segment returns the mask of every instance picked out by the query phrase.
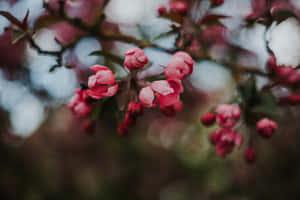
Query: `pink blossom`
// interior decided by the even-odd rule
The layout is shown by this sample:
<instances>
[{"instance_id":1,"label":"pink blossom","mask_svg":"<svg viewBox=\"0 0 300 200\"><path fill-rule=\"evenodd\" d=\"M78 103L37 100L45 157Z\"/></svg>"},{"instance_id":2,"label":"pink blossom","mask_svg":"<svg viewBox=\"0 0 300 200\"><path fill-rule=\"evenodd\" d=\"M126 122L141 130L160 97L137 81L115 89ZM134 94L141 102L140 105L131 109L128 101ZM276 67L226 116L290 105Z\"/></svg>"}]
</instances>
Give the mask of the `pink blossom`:
<instances>
[{"instance_id":1,"label":"pink blossom","mask_svg":"<svg viewBox=\"0 0 300 200\"><path fill-rule=\"evenodd\" d=\"M257 122L256 128L259 134L265 137L270 137L272 136L274 132L278 127L276 123L276 122L273 121L267 118L265 118L261 119L261 120Z\"/></svg>"},{"instance_id":2,"label":"pink blossom","mask_svg":"<svg viewBox=\"0 0 300 200\"><path fill-rule=\"evenodd\" d=\"M135 47L126 51L125 55L125 59L124 64L129 70L136 70L141 68L144 67L145 63L146 65L148 61L148 59L146 55L143 50L137 47Z\"/></svg>"},{"instance_id":3,"label":"pink blossom","mask_svg":"<svg viewBox=\"0 0 300 200\"><path fill-rule=\"evenodd\" d=\"M139 99L143 106L146 107L155 107L156 105L156 103L154 101L155 98L154 93L150 86L149 86L142 88L140 91L139 95Z\"/></svg>"},{"instance_id":4,"label":"pink blossom","mask_svg":"<svg viewBox=\"0 0 300 200\"><path fill-rule=\"evenodd\" d=\"M160 107L164 107L171 106L179 102L180 100L180 93L184 92L183 91L183 88L180 80L174 79L176 80L165 80L155 81L151 84L151 88L155 93L155 94L157 101L160 105Z\"/></svg>"},{"instance_id":5,"label":"pink blossom","mask_svg":"<svg viewBox=\"0 0 300 200\"><path fill-rule=\"evenodd\" d=\"M81 117L86 117L92 110L91 106L86 102L88 96L85 90L77 90L76 93L71 99L68 105L69 109L70 109L76 114Z\"/></svg>"},{"instance_id":6,"label":"pink blossom","mask_svg":"<svg viewBox=\"0 0 300 200\"><path fill-rule=\"evenodd\" d=\"M168 64L165 69L165 76L169 79L182 79L186 77L192 73L193 71L193 66L194 62L191 56L188 54L184 52L180 51L180 52L175 53Z\"/></svg>"},{"instance_id":7,"label":"pink blossom","mask_svg":"<svg viewBox=\"0 0 300 200\"><path fill-rule=\"evenodd\" d=\"M239 147L242 144L243 140L242 136L236 132L231 129L227 129L225 128L215 132L211 137L212 142L216 144L216 151L219 156L224 157L229 153L232 152L233 149L235 145Z\"/></svg>"},{"instance_id":8,"label":"pink blossom","mask_svg":"<svg viewBox=\"0 0 300 200\"><path fill-rule=\"evenodd\" d=\"M108 68L104 66L96 65L95 65L91 67L91 68L96 74L89 77L88 84L89 89L87 91L88 95L95 99L100 99L104 97L110 97L116 94L117 90L118 90L118 86L115 82L115 78L113 72Z\"/></svg>"},{"instance_id":9,"label":"pink blossom","mask_svg":"<svg viewBox=\"0 0 300 200\"><path fill-rule=\"evenodd\" d=\"M218 124L222 127L227 128L233 127L236 123L238 119L239 119L241 115L241 111L239 107L234 105L224 104L222 104L217 107L217 113L216 120Z\"/></svg>"}]
</instances>

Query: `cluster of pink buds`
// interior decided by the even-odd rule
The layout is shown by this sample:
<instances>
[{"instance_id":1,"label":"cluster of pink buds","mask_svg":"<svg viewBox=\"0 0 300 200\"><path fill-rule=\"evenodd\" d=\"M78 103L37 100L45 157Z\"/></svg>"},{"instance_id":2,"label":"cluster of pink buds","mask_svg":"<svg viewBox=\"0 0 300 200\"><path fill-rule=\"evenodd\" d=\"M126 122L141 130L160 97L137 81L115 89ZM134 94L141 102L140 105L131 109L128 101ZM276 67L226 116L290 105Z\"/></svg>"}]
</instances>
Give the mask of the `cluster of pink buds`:
<instances>
[{"instance_id":1,"label":"cluster of pink buds","mask_svg":"<svg viewBox=\"0 0 300 200\"><path fill-rule=\"evenodd\" d=\"M150 85L145 87L141 89L139 95L139 99L143 106L148 108L155 107L159 105L161 112L169 116L173 116L178 111L182 109L182 103L180 99L180 95L184 90L182 84L182 79L186 77L192 73L194 61L187 53L181 51L176 53L175 53L168 64L165 68L165 75L168 80L161 80L152 82Z\"/></svg>"},{"instance_id":2,"label":"cluster of pink buds","mask_svg":"<svg viewBox=\"0 0 300 200\"><path fill-rule=\"evenodd\" d=\"M216 152L220 157L224 157L231 152L235 146L240 147L243 141L243 137L239 134L233 129L237 122L241 116L241 111L239 106L232 105L226 104L222 104L217 107L216 112L209 112L205 114L201 117L201 122L206 126L212 126L215 122L219 125L221 129L214 131L209 137L210 142L216 146ZM277 128L277 124L273 121L267 118L263 118L257 122L256 127L258 133L262 136L267 138L272 136ZM245 159L250 163L254 162L256 158L256 154L255 150L251 145L245 150Z\"/></svg>"},{"instance_id":3,"label":"cluster of pink buds","mask_svg":"<svg viewBox=\"0 0 300 200\"><path fill-rule=\"evenodd\" d=\"M243 141L243 137L235 131L234 132L233 128L236 123L240 118L241 114L241 111L239 107L234 105L224 104L222 104L217 107L216 112L216 116L214 113L210 112L205 114L201 119L202 123L205 125L211 125L215 123L216 122L221 128L221 129L214 131L210 136L210 140L212 144L216 145L216 152L219 156L224 157L231 152L235 146L241 146L241 145Z\"/></svg>"},{"instance_id":4,"label":"cluster of pink buds","mask_svg":"<svg viewBox=\"0 0 300 200\"><path fill-rule=\"evenodd\" d=\"M104 66L97 65L93 65L90 69L97 73L89 77L88 82L88 87L87 89L83 89L77 90L75 96L73 96L68 105L69 108L76 114L81 117L86 117L92 110L91 100L94 99L98 99L96 100L106 97L110 97L116 94L116 93L118 89L118 85L116 84L114 75L112 71L108 68Z\"/></svg>"},{"instance_id":5,"label":"cluster of pink buds","mask_svg":"<svg viewBox=\"0 0 300 200\"><path fill-rule=\"evenodd\" d=\"M276 57L273 55L271 55L266 65L266 69L271 73L274 75L274 79L282 84L288 85L292 85L296 84L300 82L300 75L297 70L290 66L277 65L276 61Z\"/></svg>"},{"instance_id":6,"label":"cluster of pink buds","mask_svg":"<svg viewBox=\"0 0 300 200\"><path fill-rule=\"evenodd\" d=\"M112 71L108 67L97 65L95 65L90 68L92 70L96 73L90 76L88 80L88 88L77 90L75 96L72 97L68 105L68 106L77 116L82 117L88 117L92 110L93 99L96 100L106 97L110 97L115 95L118 89L118 86L115 81L115 77ZM83 125L83 129L87 132L92 132L93 126L92 122L88 120Z\"/></svg>"},{"instance_id":7,"label":"cluster of pink buds","mask_svg":"<svg viewBox=\"0 0 300 200\"><path fill-rule=\"evenodd\" d=\"M127 134L129 130L135 123L136 119L139 115L143 113L143 108L153 108L159 106L160 111L164 114L168 116L174 116L176 112L182 110L182 103L180 99L180 95L184 90L182 84L182 79L186 77L192 73L193 69L193 65L194 61L187 53L183 52L176 52L165 69L165 74L166 80L159 80L151 82L146 82L146 86L144 86L140 89L138 97L139 101L138 103L133 101L129 102L127 113L125 116L125 120L120 123L118 129L119 133L123 135ZM147 58L144 52L140 49L135 47L135 48L130 49L126 52L124 65L132 71L133 70L141 69L147 62Z\"/></svg>"},{"instance_id":8,"label":"cluster of pink buds","mask_svg":"<svg viewBox=\"0 0 300 200\"><path fill-rule=\"evenodd\" d=\"M184 52L180 51L174 54L167 66L165 66L164 77L160 80L151 82L139 79L137 75L140 70L148 63L148 59L144 51L136 46L126 51L124 61L124 66L132 73L122 81L135 85L128 90L134 89L132 90L140 89L140 92L136 91L135 95L130 96L131 100L127 107L127 112L124 119L118 126L118 131L120 135L126 135L131 127L135 125L137 117L143 113L144 108L151 108L159 106L160 111L167 116L173 116L182 109L182 102L180 99L180 95L184 90L182 84L182 80L193 72L193 66L194 62L191 56ZM112 72L108 67L97 65L90 67L95 73L88 78L88 87L77 91L76 95L71 100L69 107L76 114L82 117L86 117L92 112L92 104L97 100L107 97L113 97L117 92L119 87ZM91 124L87 122L83 125L83 129L90 130Z\"/></svg>"}]
</instances>

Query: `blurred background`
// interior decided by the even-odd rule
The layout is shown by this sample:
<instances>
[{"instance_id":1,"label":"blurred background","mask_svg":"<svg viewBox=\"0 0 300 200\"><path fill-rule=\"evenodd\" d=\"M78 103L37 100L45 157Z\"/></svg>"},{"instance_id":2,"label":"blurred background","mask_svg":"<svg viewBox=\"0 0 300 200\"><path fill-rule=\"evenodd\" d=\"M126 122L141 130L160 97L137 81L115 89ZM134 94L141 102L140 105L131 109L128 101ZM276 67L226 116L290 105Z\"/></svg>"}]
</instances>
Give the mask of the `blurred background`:
<instances>
[{"instance_id":1,"label":"blurred background","mask_svg":"<svg viewBox=\"0 0 300 200\"><path fill-rule=\"evenodd\" d=\"M200 118L202 114L220 103L229 101L236 93L235 89L236 85L231 73L226 67L214 62L203 60L196 62L191 76L185 81L184 106L182 111L172 118L166 117L156 110L146 112L138 121L137 125L127 137L120 137L116 132L117 123L107 118L98 120L93 134L87 134L82 127L83 121L73 116L71 111L67 109L66 104L80 83L86 83L91 72L88 68L94 64L107 64L114 65L101 56L90 56L91 51L108 50L121 57L131 45L122 42L100 41L81 32L64 22L58 23L41 29L33 36L36 42L43 50L59 50L60 46L54 39L66 44L78 37L76 45L64 54L64 65L49 73L49 69L57 63L55 57L38 54L25 40L11 45L12 35L4 28L11 24L0 15L0 195L2 200L19 199L28 200L63 199L98 199L113 200L117 199L158 200L215 200L225 199L232 200L273 199L299 199L300 164L299 159L299 127L297 106L280 110L279 130L272 138L267 140L257 137L254 144L257 151L257 162L249 166L244 160L244 147L237 149L225 159L218 157L207 138L215 127L206 128L201 125ZM281 50L280 45L289 44L291 48L287 62L294 62L300 52L299 24L287 21L283 30L275 25L269 28L257 23L251 27L242 26L244 17L252 12L251 0L227 0L222 6L215 8L210 12L232 16L221 20L228 30L224 37L231 44L244 49L247 53L240 56L238 61L263 70L269 56L266 45L266 40L276 54L284 60L287 56L286 49ZM156 39L160 34L170 31L172 22L158 16L157 9L161 6L168 6L168 0L111 0L105 9L107 29L116 29L122 33L142 39L146 39L167 48L173 48L177 34L171 34L166 37ZM0 10L8 11L21 21L30 10L29 22L31 26L45 13L42 0L0 0ZM103 0L68 0L66 4L68 16L79 17L86 23L92 23L95 17L93 13L101 6ZM166 65L172 55L152 48L145 48L145 52L153 64L151 70L157 70L160 65ZM226 56L224 45L219 43L209 48L212 54ZM255 128L241 126L239 132L247 139L247 135L255 133ZM256 86L261 87L269 81L258 76ZM117 76L122 77L124 72L120 66L114 66ZM300 8L299 0L290 0L294 8ZM200 10L194 10L191 17L198 17ZM57 2L49 0L53 8Z\"/></svg>"}]
</instances>

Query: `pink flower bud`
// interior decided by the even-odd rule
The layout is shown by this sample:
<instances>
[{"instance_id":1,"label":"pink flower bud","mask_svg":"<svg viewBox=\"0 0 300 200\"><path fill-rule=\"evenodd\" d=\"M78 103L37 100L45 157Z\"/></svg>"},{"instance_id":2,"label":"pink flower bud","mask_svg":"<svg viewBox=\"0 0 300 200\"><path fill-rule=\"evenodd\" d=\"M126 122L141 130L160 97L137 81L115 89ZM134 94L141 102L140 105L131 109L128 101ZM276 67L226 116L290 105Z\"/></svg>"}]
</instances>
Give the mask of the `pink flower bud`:
<instances>
[{"instance_id":1,"label":"pink flower bud","mask_svg":"<svg viewBox=\"0 0 300 200\"><path fill-rule=\"evenodd\" d=\"M86 92L86 90L77 90L76 93L71 99L68 105L69 109L70 109L76 114L81 117L86 117L92 110L91 106L86 102L88 96Z\"/></svg>"},{"instance_id":2,"label":"pink flower bud","mask_svg":"<svg viewBox=\"0 0 300 200\"><path fill-rule=\"evenodd\" d=\"M174 1L170 3L170 10L175 13L182 14L180 15L185 15L187 12L188 7L186 3L187 2L181 1Z\"/></svg>"},{"instance_id":3,"label":"pink flower bud","mask_svg":"<svg viewBox=\"0 0 300 200\"><path fill-rule=\"evenodd\" d=\"M171 106L179 102L180 100L180 93L184 92L183 91L183 88L181 84L181 82L182 81L174 79L176 80L166 80L154 81L151 85L151 89L156 92L155 93L157 100L160 105L160 107L164 107Z\"/></svg>"},{"instance_id":4,"label":"pink flower bud","mask_svg":"<svg viewBox=\"0 0 300 200\"><path fill-rule=\"evenodd\" d=\"M239 107L234 105L222 104L217 107L217 113L216 120L218 124L222 127L227 128L233 127L239 119L241 115L241 111Z\"/></svg>"},{"instance_id":5,"label":"pink flower bud","mask_svg":"<svg viewBox=\"0 0 300 200\"><path fill-rule=\"evenodd\" d=\"M248 147L247 148L245 152L245 158L248 163L252 163L255 162L256 158L256 152L254 148L250 146Z\"/></svg>"},{"instance_id":6,"label":"pink flower bud","mask_svg":"<svg viewBox=\"0 0 300 200\"><path fill-rule=\"evenodd\" d=\"M192 73L193 71L193 66L194 62L191 56L188 54L184 52L180 51L180 52L175 53L168 64L165 69L165 76L169 79L182 79L186 77Z\"/></svg>"},{"instance_id":7,"label":"pink flower bud","mask_svg":"<svg viewBox=\"0 0 300 200\"><path fill-rule=\"evenodd\" d=\"M144 67L145 63L146 65L148 61L148 59L146 55L143 50L137 47L135 47L126 51L125 55L125 59L124 64L129 70L136 70L141 68Z\"/></svg>"},{"instance_id":8,"label":"pink flower bud","mask_svg":"<svg viewBox=\"0 0 300 200\"><path fill-rule=\"evenodd\" d=\"M280 81L284 84L295 84L299 82L300 80L300 75L297 70L291 67L282 66L278 66L276 71L276 75Z\"/></svg>"},{"instance_id":9,"label":"pink flower bud","mask_svg":"<svg viewBox=\"0 0 300 200\"><path fill-rule=\"evenodd\" d=\"M210 112L209 112L205 114L201 117L201 121L205 126L209 126L215 123L216 117L214 113Z\"/></svg>"},{"instance_id":10,"label":"pink flower bud","mask_svg":"<svg viewBox=\"0 0 300 200\"><path fill-rule=\"evenodd\" d=\"M166 13L167 11L167 10L165 6L160 6L162 7L159 7L157 11L158 11L159 15L162 15Z\"/></svg>"},{"instance_id":11,"label":"pink flower bud","mask_svg":"<svg viewBox=\"0 0 300 200\"><path fill-rule=\"evenodd\" d=\"M241 145L243 140L242 136L237 133L231 129L222 129L215 133L213 140L214 138L216 145L216 153L221 157L225 157L228 153L232 152L233 149L235 145L239 146Z\"/></svg>"},{"instance_id":12,"label":"pink flower bud","mask_svg":"<svg viewBox=\"0 0 300 200\"><path fill-rule=\"evenodd\" d=\"M87 94L93 98L96 99L100 99L104 97L110 97L116 94L117 90L118 90L118 86L115 82L115 77L112 71L108 68L104 66L96 65L95 65L90 68L96 73L96 74L89 77L88 81L88 85L89 89L87 90Z\"/></svg>"},{"instance_id":13,"label":"pink flower bud","mask_svg":"<svg viewBox=\"0 0 300 200\"><path fill-rule=\"evenodd\" d=\"M149 86L142 88L140 91L139 95L139 99L143 106L146 107L155 107L156 105L156 103L154 101L154 93L150 86Z\"/></svg>"},{"instance_id":14,"label":"pink flower bud","mask_svg":"<svg viewBox=\"0 0 300 200\"><path fill-rule=\"evenodd\" d=\"M137 116L143 113L143 107L141 103L136 103L133 101L132 100L129 104L127 109L128 113L129 113L134 116Z\"/></svg>"},{"instance_id":15,"label":"pink flower bud","mask_svg":"<svg viewBox=\"0 0 300 200\"><path fill-rule=\"evenodd\" d=\"M257 122L257 123L256 127L259 134L265 137L270 137L272 136L274 132L278 127L276 123L276 122L273 121L267 118L264 118Z\"/></svg>"}]
</instances>

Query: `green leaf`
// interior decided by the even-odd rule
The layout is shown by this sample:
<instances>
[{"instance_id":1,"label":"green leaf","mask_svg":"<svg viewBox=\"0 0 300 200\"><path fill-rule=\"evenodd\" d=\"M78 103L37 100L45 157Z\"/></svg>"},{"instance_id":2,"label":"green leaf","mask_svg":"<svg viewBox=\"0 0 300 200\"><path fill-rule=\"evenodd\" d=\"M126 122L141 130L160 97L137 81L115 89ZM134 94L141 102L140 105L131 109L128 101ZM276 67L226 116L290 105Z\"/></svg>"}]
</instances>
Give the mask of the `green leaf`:
<instances>
[{"instance_id":1,"label":"green leaf","mask_svg":"<svg viewBox=\"0 0 300 200\"><path fill-rule=\"evenodd\" d=\"M98 51L94 51L89 54L89 56L103 56L108 59L109 59L114 62L118 63L119 65L123 66L123 59L121 57L117 56L105 51L100 50Z\"/></svg>"},{"instance_id":2,"label":"green leaf","mask_svg":"<svg viewBox=\"0 0 300 200\"><path fill-rule=\"evenodd\" d=\"M167 37L173 34L174 33L176 33L176 30L170 30L170 31L163 33L160 34L153 39L154 40L158 40L162 38Z\"/></svg>"}]
</instances>

